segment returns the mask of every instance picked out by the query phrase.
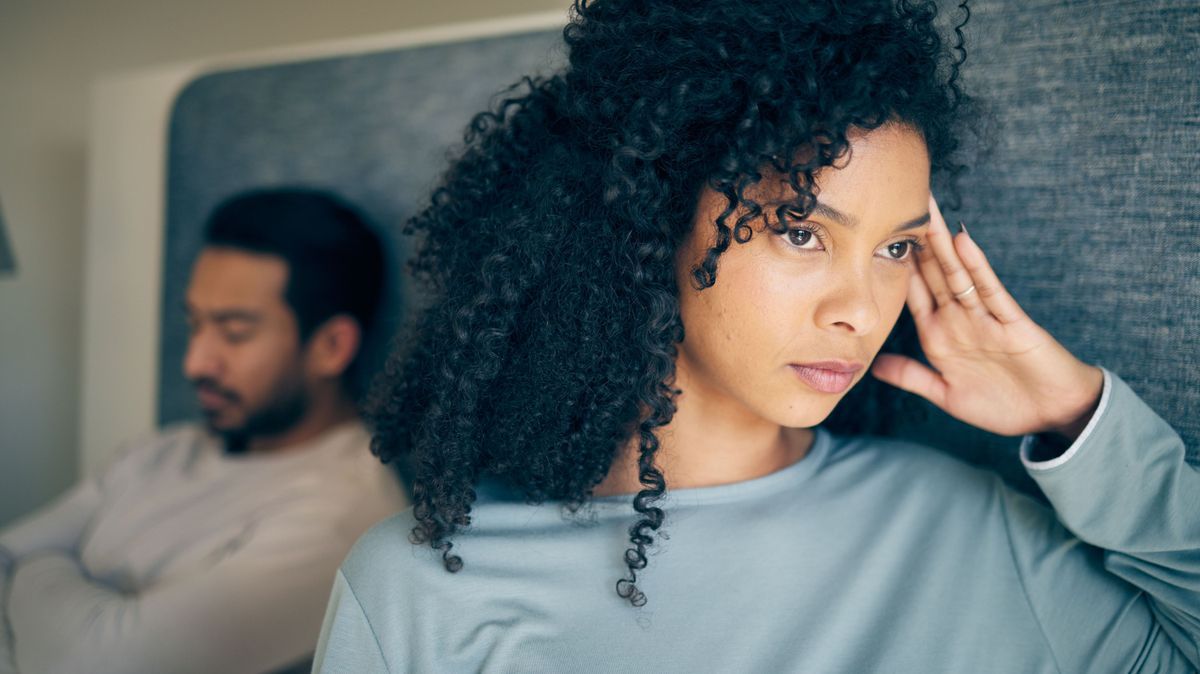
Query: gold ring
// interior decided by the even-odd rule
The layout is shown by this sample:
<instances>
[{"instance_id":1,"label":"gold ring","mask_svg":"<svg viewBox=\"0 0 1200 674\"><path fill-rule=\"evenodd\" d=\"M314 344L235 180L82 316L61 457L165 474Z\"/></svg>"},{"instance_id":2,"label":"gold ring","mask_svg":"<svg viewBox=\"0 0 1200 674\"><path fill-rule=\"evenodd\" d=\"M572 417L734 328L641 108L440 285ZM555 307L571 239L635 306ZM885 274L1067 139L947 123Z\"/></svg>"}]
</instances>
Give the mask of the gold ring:
<instances>
[{"instance_id":1,"label":"gold ring","mask_svg":"<svg viewBox=\"0 0 1200 674\"><path fill-rule=\"evenodd\" d=\"M973 283L969 288L959 293L956 293L953 295L956 300L960 300L966 297L972 293L976 291L976 287Z\"/></svg>"}]
</instances>

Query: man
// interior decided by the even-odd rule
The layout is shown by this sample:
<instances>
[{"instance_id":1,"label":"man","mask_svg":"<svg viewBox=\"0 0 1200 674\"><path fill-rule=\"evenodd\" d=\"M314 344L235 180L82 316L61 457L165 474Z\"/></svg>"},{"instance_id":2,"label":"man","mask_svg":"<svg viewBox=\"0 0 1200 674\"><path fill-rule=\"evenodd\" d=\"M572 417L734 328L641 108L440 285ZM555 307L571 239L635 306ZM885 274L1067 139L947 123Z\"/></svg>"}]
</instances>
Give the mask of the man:
<instances>
[{"instance_id":1,"label":"man","mask_svg":"<svg viewBox=\"0 0 1200 674\"><path fill-rule=\"evenodd\" d=\"M190 334L183 370L195 387L206 423L175 425L127 447L98 478L84 481L51 506L0 532L0 604L8 620L0 634L0 670L40 673L266 672L301 661L313 651L334 572L356 538L375 522L405 507L406 499L395 475L373 457L346 380L382 292L384 265L380 242L350 207L323 192L289 189L245 193L222 204L208 221L205 244L193 267L185 305Z\"/></svg>"}]
</instances>

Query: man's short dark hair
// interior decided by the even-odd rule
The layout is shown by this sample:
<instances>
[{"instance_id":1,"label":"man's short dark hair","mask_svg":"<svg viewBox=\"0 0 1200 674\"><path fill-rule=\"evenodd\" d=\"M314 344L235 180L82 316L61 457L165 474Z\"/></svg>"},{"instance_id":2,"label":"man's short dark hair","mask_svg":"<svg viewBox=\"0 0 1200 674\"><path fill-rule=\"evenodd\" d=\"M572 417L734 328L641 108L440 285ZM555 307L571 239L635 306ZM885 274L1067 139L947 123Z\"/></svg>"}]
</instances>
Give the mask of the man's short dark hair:
<instances>
[{"instance_id":1,"label":"man's short dark hair","mask_svg":"<svg viewBox=\"0 0 1200 674\"><path fill-rule=\"evenodd\" d=\"M375 320L383 290L385 271L385 257L381 241L358 210L330 192L314 189L289 187L251 190L234 195L220 204L210 216L205 230L204 245L237 249L281 257L288 265L288 277L284 298L295 314L302 343L318 328L335 315L347 314L358 322L365 336Z\"/></svg>"}]
</instances>

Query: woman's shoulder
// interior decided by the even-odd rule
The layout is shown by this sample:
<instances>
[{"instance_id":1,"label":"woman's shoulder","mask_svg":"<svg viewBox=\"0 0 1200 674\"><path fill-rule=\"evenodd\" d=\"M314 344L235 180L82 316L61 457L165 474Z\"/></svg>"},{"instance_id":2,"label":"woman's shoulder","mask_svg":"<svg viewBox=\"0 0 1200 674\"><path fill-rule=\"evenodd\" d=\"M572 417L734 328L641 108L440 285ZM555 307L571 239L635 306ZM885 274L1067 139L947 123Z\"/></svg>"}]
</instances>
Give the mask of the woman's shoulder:
<instances>
[{"instance_id":1,"label":"woman's shoulder","mask_svg":"<svg viewBox=\"0 0 1200 674\"><path fill-rule=\"evenodd\" d=\"M893 470L928 471L958 473L965 471L969 473L986 472L961 458L918 441L899 437L863 434L843 434L826 431L831 439L828 463L834 465L841 463L867 463L876 467L886 467Z\"/></svg>"},{"instance_id":2,"label":"woman's shoulder","mask_svg":"<svg viewBox=\"0 0 1200 674\"><path fill-rule=\"evenodd\" d=\"M964 541L971 540L980 546L985 539L995 541L1003 547L1015 537L1025 540L1041 536L1060 537L1054 511L1036 498L1009 483L994 469L973 464L945 450L911 440L874 436L841 436L827 463L821 493L847 511L876 513L892 522L905 524L922 523L917 528L954 542L941 546L948 551Z\"/></svg>"},{"instance_id":3,"label":"woman's shoulder","mask_svg":"<svg viewBox=\"0 0 1200 674\"><path fill-rule=\"evenodd\" d=\"M831 435L832 446L823 466L824 476L834 481L839 477L853 484L891 484L908 492L919 486L926 495L950 496L949 492L961 492L978 496L989 494L1001 487L1003 481L997 473L984 467L974 465L965 460L946 451L915 441L901 438L870 435Z\"/></svg>"},{"instance_id":4,"label":"woman's shoulder","mask_svg":"<svg viewBox=\"0 0 1200 674\"><path fill-rule=\"evenodd\" d=\"M378 522L360 536L343 562L340 570L352 587L367 578L373 583L401 574L402 578L420 572L421 567L433 565L437 553L428 545L415 545L409 538L416 522L410 507Z\"/></svg>"}]
</instances>

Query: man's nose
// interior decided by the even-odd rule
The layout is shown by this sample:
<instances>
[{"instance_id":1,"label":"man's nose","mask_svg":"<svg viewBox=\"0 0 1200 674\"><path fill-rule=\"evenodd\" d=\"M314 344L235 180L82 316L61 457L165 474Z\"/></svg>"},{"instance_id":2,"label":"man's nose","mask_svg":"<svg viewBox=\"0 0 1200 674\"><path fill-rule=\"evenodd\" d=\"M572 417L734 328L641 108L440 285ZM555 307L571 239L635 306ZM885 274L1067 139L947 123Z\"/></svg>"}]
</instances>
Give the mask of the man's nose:
<instances>
[{"instance_id":1,"label":"man's nose","mask_svg":"<svg viewBox=\"0 0 1200 674\"><path fill-rule=\"evenodd\" d=\"M220 375L221 363L219 352L210 335L205 330L201 329L194 332L189 339L188 346L183 363L184 376L191 380L202 378L216 378Z\"/></svg>"}]
</instances>

